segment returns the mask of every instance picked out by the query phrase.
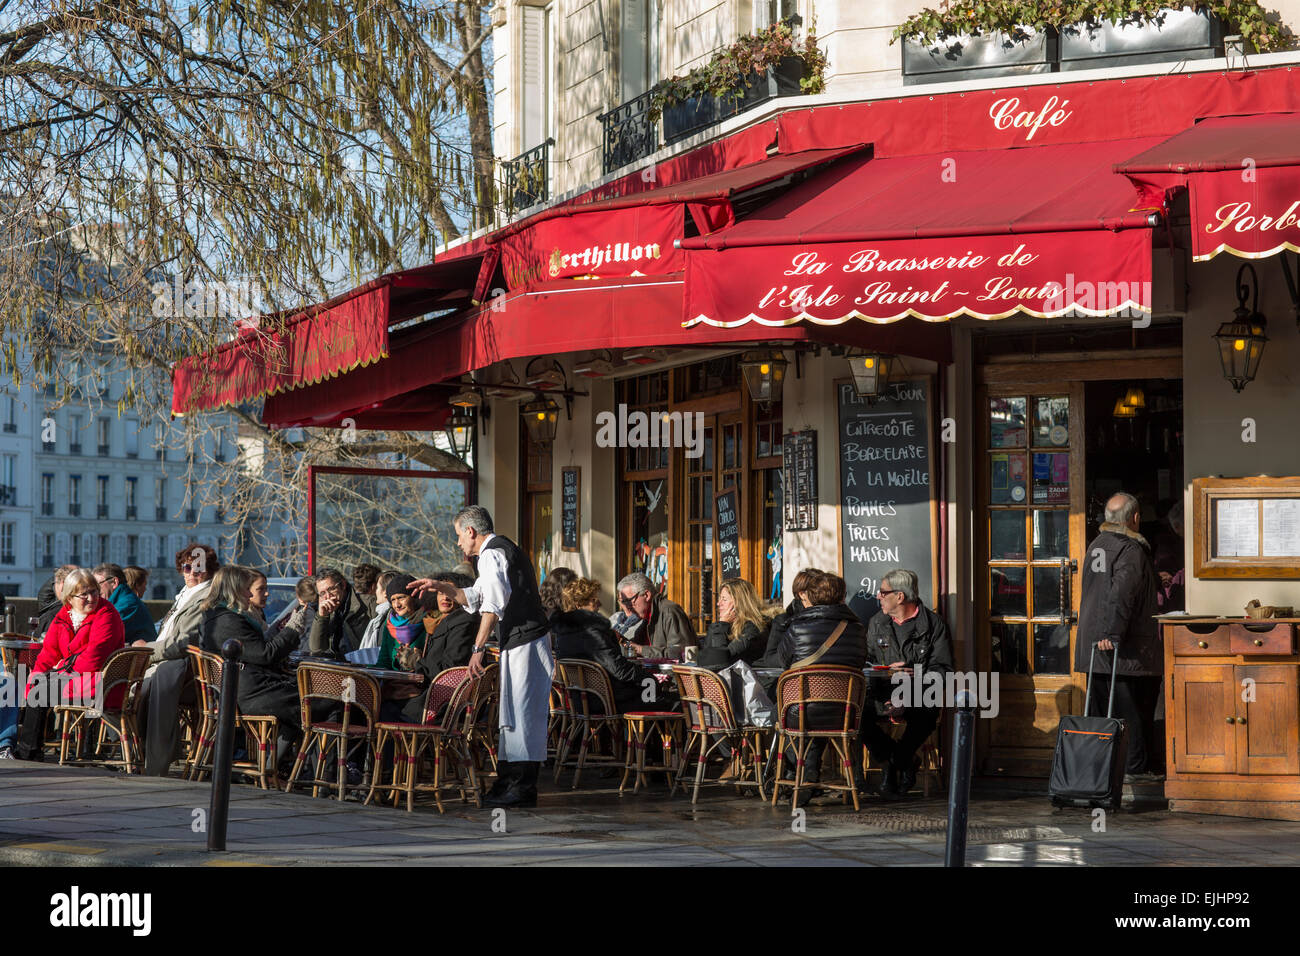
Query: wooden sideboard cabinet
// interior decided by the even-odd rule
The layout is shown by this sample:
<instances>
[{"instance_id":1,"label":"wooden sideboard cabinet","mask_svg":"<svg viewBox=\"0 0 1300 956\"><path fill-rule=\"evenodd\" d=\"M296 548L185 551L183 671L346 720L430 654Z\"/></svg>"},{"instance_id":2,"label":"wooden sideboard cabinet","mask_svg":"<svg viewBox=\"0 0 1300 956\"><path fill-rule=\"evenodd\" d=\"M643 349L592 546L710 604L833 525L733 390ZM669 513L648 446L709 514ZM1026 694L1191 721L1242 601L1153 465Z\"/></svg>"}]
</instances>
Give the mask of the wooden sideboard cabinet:
<instances>
[{"instance_id":1,"label":"wooden sideboard cabinet","mask_svg":"<svg viewBox=\"0 0 1300 956\"><path fill-rule=\"evenodd\" d=\"M1162 618L1161 623L1164 645L1166 764L1165 794L1172 810L1300 821L1300 660L1296 645L1298 619L1255 621L1237 618Z\"/></svg>"}]
</instances>

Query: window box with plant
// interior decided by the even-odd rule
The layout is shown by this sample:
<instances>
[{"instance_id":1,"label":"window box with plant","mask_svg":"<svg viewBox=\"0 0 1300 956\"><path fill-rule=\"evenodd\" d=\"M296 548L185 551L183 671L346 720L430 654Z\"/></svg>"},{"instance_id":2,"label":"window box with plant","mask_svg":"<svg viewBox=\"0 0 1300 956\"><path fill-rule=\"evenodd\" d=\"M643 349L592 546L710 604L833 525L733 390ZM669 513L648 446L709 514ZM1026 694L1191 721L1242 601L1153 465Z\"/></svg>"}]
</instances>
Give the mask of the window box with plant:
<instances>
[{"instance_id":1,"label":"window box with plant","mask_svg":"<svg viewBox=\"0 0 1300 956\"><path fill-rule=\"evenodd\" d=\"M649 113L652 121L662 115L665 144L670 144L773 98L825 91L826 55L818 48L816 34L810 29L801 41L795 36L793 23L785 21L743 37L685 76L673 77L660 83L652 93Z\"/></svg>"},{"instance_id":2,"label":"window box with plant","mask_svg":"<svg viewBox=\"0 0 1300 956\"><path fill-rule=\"evenodd\" d=\"M925 8L895 28L892 41L902 40L904 83L944 82L975 77L1076 70L1222 56L1224 33L1239 33L1249 50L1268 51L1285 46L1282 29L1255 0L1217 0L1185 6L1172 6L1164 0L946 0L937 8Z\"/></svg>"}]
</instances>

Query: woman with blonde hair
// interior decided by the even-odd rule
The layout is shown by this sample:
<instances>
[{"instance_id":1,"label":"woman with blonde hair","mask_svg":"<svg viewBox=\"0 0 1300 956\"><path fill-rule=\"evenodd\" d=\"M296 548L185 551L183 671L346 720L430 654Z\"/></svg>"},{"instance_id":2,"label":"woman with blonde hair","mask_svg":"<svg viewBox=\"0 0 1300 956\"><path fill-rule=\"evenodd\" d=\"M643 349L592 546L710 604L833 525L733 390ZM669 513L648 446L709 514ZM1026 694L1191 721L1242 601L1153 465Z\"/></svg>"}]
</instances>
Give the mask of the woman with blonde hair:
<instances>
[{"instance_id":1,"label":"woman with blonde hair","mask_svg":"<svg viewBox=\"0 0 1300 956\"><path fill-rule=\"evenodd\" d=\"M699 653L699 661L702 666L720 668L739 660L752 664L764 655L770 623L754 588L746 579L732 578L723 582L718 591L716 619L711 623Z\"/></svg>"},{"instance_id":2,"label":"woman with blonde hair","mask_svg":"<svg viewBox=\"0 0 1300 956\"><path fill-rule=\"evenodd\" d=\"M44 732L49 710L60 701L52 699L53 684L47 674L57 671L70 677L63 691L63 701L93 704L98 686L98 673L111 653L125 646L125 632L121 617L112 603L102 597L99 584L90 570L79 568L67 574L62 587L62 607L51 623L40 652L33 665L28 684L28 699L17 747L17 755L22 759L38 761L43 760ZM99 706L115 707L120 703L120 694L117 700L104 700Z\"/></svg>"},{"instance_id":3,"label":"woman with blonde hair","mask_svg":"<svg viewBox=\"0 0 1300 956\"><path fill-rule=\"evenodd\" d=\"M202 649L220 655L223 643L234 638L242 644L241 669L237 698L240 712L252 715L273 714L279 719L280 733L276 757L279 765L286 765L291 759L294 745L301 737L301 712L295 681L281 671L279 665L298 645L298 633L285 627L269 638L265 636L265 624L259 609L252 604L252 588L260 579L260 571L237 565L225 565L218 570L202 606L203 612L199 629L199 642Z\"/></svg>"}]
</instances>

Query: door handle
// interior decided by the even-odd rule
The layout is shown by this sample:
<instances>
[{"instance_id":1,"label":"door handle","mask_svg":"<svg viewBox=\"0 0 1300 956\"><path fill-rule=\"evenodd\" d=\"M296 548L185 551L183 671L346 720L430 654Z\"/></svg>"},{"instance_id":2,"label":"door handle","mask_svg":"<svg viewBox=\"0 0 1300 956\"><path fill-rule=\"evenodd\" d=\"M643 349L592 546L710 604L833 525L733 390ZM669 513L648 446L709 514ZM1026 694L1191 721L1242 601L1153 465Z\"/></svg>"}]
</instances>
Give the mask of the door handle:
<instances>
[{"instance_id":1,"label":"door handle","mask_svg":"<svg viewBox=\"0 0 1300 956\"><path fill-rule=\"evenodd\" d=\"M1072 609L1072 577L1077 569L1077 561L1063 557L1060 560L1059 595L1060 624L1069 626L1075 619Z\"/></svg>"}]
</instances>

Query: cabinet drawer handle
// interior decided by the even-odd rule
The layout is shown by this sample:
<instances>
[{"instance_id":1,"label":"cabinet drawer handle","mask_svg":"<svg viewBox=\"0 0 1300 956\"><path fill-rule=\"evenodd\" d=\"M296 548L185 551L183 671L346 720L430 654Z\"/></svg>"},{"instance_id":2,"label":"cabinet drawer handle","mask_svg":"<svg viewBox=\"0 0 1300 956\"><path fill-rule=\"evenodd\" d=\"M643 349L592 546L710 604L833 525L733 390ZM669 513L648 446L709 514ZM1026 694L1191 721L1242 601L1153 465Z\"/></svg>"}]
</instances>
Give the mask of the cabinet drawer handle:
<instances>
[{"instance_id":1,"label":"cabinet drawer handle","mask_svg":"<svg viewBox=\"0 0 1300 956\"><path fill-rule=\"evenodd\" d=\"M1257 639L1253 641L1255 647L1260 647L1264 646L1264 641L1260 639Z\"/></svg>"},{"instance_id":2,"label":"cabinet drawer handle","mask_svg":"<svg viewBox=\"0 0 1300 956\"><path fill-rule=\"evenodd\" d=\"M1203 649L1208 648L1208 643L1204 641L1198 641L1197 646Z\"/></svg>"},{"instance_id":3,"label":"cabinet drawer handle","mask_svg":"<svg viewBox=\"0 0 1300 956\"><path fill-rule=\"evenodd\" d=\"M1234 722L1234 717L1230 716L1229 715L1226 719L1226 723L1229 724L1233 724Z\"/></svg>"},{"instance_id":4,"label":"cabinet drawer handle","mask_svg":"<svg viewBox=\"0 0 1300 956\"><path fill-rule=\"evenodd\" d=\"M1236 722L1241 725L1245 725L1247 723L1247 719L1243 717L1237 717Z\"/></svg>"}]
</instances>

